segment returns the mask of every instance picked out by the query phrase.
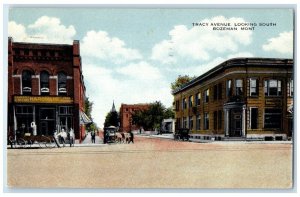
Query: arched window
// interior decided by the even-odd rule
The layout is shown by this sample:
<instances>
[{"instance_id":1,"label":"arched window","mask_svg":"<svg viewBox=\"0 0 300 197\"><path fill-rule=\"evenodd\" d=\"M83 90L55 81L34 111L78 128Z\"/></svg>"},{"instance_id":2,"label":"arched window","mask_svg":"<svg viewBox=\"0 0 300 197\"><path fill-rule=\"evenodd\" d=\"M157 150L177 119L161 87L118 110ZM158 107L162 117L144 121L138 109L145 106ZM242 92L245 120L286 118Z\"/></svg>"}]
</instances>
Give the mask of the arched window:
<instances>
[{"instance_id":1,"label":"arched window","mask_svg":"<svg viewBox=\"0 0 300 197\"><path fill-rule=\"evenodd\" d=\"M63 72L59 72L58 75L58 95L66 95L67 93L67 75Z\"/></svg>"},{"instance_id":2,"label":"arched window","mask_svg":"<svg viewBox=\"0 0 300 197\"><path fill-rule=\"evenodd\" d=\"M22 89L23 95L31 95L32 93L32 85L31 81L32 77L32 73L28 70L24 70L22 73Z\"/></svg>"},{"instance_id":3,"label":"arched window","mask_svg":"<svg viewBox=\"0 0 300 197\"><path fill-rule=\"evenodd\" d=\"M42 71L40 74L40 81L41 95L49 95L49 73L46 71Z\"/></svg>"}]
</instances>

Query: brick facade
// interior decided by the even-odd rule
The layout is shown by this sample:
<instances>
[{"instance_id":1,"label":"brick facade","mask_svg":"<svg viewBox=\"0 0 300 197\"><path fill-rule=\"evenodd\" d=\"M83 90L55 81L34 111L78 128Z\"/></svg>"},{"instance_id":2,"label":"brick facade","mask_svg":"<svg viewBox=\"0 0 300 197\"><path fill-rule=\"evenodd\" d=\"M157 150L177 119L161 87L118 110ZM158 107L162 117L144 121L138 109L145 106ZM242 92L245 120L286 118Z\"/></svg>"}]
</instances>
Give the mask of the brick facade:
<instances>
[{"instance_id":1,"label":"brick facade","mask_svg":"<svg viewBox=\"0 0 300 197\"><path fill-rule=\"evenodd\" d=\"M9 134L15 133L21 127L26 131L30 130L30 123L35 122L37 126L37 134L52 135L55 130L63 128L69 130L72 128L75 132L75 137L81 141L84 134L84 125L80 123L80 113L84 111L85 87L82 73L80 52L79 41L74 41L72 45L60 44L45 44L29 43L13 42L12 38L9 38L8 43L8 111L9 115L8 118Z\"/></svg>"},{"instance_id":2,"label":"brick facade","mask_svg":"<svg viewBox=\"0 0 300 197\"><path fill-rule=\"evenodd\" d=\"M121 104L120 111L120 130L124 132L128 132L133 130L137 130L140 129L137 125L132 124L132 120L131 117L133 112L137 110L145 110L149 108L149 104L131 104L133 105L127 104Z\"/></svg>"}]
</instances>

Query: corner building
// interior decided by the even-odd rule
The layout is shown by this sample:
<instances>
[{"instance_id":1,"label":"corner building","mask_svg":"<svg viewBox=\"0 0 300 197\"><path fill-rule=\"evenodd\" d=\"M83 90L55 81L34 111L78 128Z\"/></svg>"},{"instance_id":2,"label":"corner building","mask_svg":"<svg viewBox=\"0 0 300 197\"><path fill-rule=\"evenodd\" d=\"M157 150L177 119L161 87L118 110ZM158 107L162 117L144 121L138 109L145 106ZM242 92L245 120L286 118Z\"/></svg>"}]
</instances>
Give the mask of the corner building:
<instances>
[{"instance_id":1,"label":"corner building","mask_svg":"<svg viewBox=\"0 0 300 197\"><path fill-rule=\"evenodd\" d=\"M294 93L293 72L293 59L259 58L235 58L224 62L200 76L173 92L176 123L176 128L189 128L191 131L191 138L200 139L208 139L215 138L216 140L233 139L253 139L276 140L285 140L292 137L293 125L293 97Z\"/></svg>"},{"instance_id":2,"label":"corner building","mask_svg":"<svg viewBox=\"0 0 300 197\"><path fill-rule=\"evenodd\" d=\"M53 135L54 131L64 129L68 131L72 128L75 133L75 137L81 141L85 131L84 125L87 120L84 110L85 90L84 79L82 73L80 52L79 41L75 40L72 45L58 44L41 44L31 43L13 42L12 38L9 38L8 43L8 135L15 134L17 130L22 130L22 132L32 132L32 124L36 124L36 135Z\"/></svg>"}]
</instances>

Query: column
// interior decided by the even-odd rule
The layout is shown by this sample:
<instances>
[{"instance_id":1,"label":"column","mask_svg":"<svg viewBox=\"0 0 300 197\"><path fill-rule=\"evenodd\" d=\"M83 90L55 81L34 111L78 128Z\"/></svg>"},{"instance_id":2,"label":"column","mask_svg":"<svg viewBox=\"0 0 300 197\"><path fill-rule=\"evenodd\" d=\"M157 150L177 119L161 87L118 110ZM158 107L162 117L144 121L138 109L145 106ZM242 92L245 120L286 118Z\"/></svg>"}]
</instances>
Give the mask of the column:
<instances>
[{"instance_id":1,"label":"column","mask_svg":"<svg viewBox=\"0 0 300 197\"><path fill-rule=\"evenodd\" d=\"M243 105L242 120L242 137L246 137L246 107L247 106Z\"/></svg>"},{"instance_id":2,"label":"column","mask_svg":"<svg viewBox=\"0 0 300 197\"><path fill-rule=\"evenodd\" d=\"M225 136L229 136L229 109L224 109L224 124L225 132Z\"/></svg>"}]
</instances>

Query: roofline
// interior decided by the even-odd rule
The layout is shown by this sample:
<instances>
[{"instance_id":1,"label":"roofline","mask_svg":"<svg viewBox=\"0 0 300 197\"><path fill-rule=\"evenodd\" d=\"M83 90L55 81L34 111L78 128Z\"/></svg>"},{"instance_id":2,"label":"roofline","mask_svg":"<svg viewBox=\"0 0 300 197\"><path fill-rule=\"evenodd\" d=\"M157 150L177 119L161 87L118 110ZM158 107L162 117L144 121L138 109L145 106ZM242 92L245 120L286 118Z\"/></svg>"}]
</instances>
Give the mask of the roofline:
<instances>
[{"instance_id":1,"label":"roofline","mask_svg":"<svg viewBox=\"0 0 300 197\"><path fill-rule=\"evenodd\" d=\"M172 93L174 95L182 91L187 89L197 83L201 81L203 81L211 75L215 73L220 70L224 70L231 67L239 67L243 65L254 65L255 61L264 61L262 62L273 61L282 61L283 64L287 65L293 65L293 59L279 58L262 58L254 57L250 57L248 58L233 58L225 61L216 66L198 77L185 84L181 87L174 90ZM236 65L234 64L235 62L240 64ZM271 63L269 66L273 66L275 62L271 65ZM268 64L264 64L264 66L268 66L268 65ZM283 65L281 64L275 63L278 65Z\"/></svg>"}]
</instances>

